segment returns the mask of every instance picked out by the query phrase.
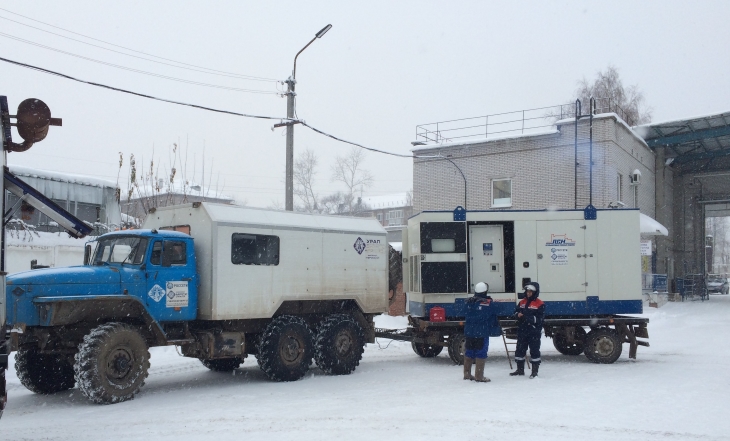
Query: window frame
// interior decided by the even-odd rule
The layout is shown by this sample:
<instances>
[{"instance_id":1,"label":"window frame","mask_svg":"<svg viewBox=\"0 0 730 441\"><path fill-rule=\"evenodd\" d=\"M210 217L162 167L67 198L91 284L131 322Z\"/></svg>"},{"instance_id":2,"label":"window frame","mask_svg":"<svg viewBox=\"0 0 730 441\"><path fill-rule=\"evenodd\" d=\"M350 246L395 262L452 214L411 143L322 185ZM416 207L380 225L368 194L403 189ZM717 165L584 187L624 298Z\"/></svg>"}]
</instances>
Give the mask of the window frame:
<instances>
[{"instance_id":1,"label":"window frame","mask_svg":"<svg viewBox=\"0 0 730 441\"><path fill-rule=\"evenodd\" d=\"M513 206L514 197L514 193L513 178L495 178L491 180L491 208L509 208ZM501 203L499 204L495 203L495 183L502 181L509 181L510 185L509 202L508 204Z\"/></svg>"}]
</instances>

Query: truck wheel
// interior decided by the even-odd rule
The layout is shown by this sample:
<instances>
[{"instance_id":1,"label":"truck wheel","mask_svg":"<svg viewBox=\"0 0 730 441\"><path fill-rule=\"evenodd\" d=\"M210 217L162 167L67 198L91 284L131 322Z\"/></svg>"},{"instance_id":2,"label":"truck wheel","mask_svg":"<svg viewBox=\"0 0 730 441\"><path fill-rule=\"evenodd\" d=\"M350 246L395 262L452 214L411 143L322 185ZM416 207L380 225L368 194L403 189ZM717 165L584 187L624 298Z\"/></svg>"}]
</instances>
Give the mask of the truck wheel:
<instances>
[{"instance_id":1,"label":"truck wheel","mask_svg":"<svg viewBox=\"0 0 730 441\"><path fill-rule=\"evenodd\" d=\"M454 334L449 338L448 354L450 358L455 364L459 365L463 365L464 361L465 347L465 337L463 333L457 333L459 334Z\"/></svg>"},{"instance_id":2,"label":"truck wheel","mask_svg":"<svg viewBox=\"0 0 730 441\"><path fill-rule=\"evenodd\" d=\"M585 351L585 345L586 331L581 327L577 325L574 329L574 342L569 343L563 329L561 332L556 332L553 338L553 345L561 354L568 355L579 355Z\"/></svg>"},{"instance_id":3,"label":"truck wheel","mask_svg":"<svg viewBox=\"0 0 730 441\"><path fill-rule=\"evenodd\" d=\"M51 394L73 388L75 383L73 367L66 356L59 354L41 354L37 348L33 347L28 349L20 349L15 356L15 363L16 373L22 385L32 392L39 394Z\"/></svg>"},{"instance_id":4,"label":"truck wheel","mask_svg":"<svg viewBox=\"0 0 730 441\"><path fill-rule=\"evenodd\" d=\"M311 332L303 319L293 316L281 316L274 319L267 327L263 333L259 345L258 359L260 368L272 381L294 381L303 377L307 372L312 361L313 353L313 340Z\"/></svg>"},{"instance_id":5,"label":"truck wheel","mask_svg":"<svg viewBox=\"0 0 730 441\"><path fill-rule=\"evenodd\" d=\"M122 323L107 323L94 328L84 339L75 358L76 362L74 366L76 381L80 390L91 401L98 404L110 404L130 400L138 393L148 375L149 363L150 356L146 342L140 333L132 326Z\"/></svg>"},{"instance_id":6,"label":"truck wheel","mask_svg":"<svg viewBox=\"0 0 730 441\"><path fill-rule=\"evenodd\" d=\"M442 346L419 343L412 342L412 347L415 353L422 357L427 358L431 358L435 357L441 353L443 349Z\"/></svg>"},{"instance_id":7,"label":"truck wheel","mask_svg":"<svg viewBox=\"0 0 730 441\"><path fill-rule=\"evenodd\" d=\"M360 363L364 350L365 339L363 329L351 316L343 314L336 314L328 317L320 324L315 341L315 353L314 358L317 365L325 372L332 375L346 375L352 373Z\"/></svg>"},{"instance_id":8,"label":"truck wheel","mask_svg":"<svg viewBox=\"0 0 730 441\"><path fill-rule=\"evenodd\" d=\"M584 352L587 358L594 363L607 364L614 363L620 356L622 352L622 343L617 332L615 330L607 328L600 328L590 331L586 338Z\"/></svg>"},{"instance_id":9,"label":"truck wheel","mask_svg":"<svg viewBox=\"0 0 730 441\"><path fill-rule=\"evenodd\" d=\"M238 368L243 362L243 360L239 358L227 358L223 359L202 359L200 360L203 365L209 369L213 371L224 372L230 372Z\"/></svg>"}]
</instances>

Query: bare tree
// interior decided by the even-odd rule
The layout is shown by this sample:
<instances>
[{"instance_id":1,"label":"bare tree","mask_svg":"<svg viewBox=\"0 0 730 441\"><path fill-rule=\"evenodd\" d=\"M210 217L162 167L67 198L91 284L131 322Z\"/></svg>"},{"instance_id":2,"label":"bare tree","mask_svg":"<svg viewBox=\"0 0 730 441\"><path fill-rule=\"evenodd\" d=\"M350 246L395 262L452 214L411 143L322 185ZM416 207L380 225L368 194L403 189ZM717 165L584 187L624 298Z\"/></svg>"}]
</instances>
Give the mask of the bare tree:
<instances>
[{"instance_id":1,"label":"bare tree","mask_svg":"<svg viewBox=\"0 0 730 441\"><path fill-rule=\"evenodd\" d=\"M348 208L348 213L355 214L358 209L360 199L355 197L355 192L358 188L362 189L370 187L373 182L373 178L370 172L362 167L365 157L364 151L353 147L346 156L336 157L335 163L332 168L332 180L342 182L347 188L345 202Z\"/></svg>"},{"instance_id":2,"label":"bare tree","mask_svg":"<svg viewBox=\"0 0 730 441\"><path fill-rule=\"evenodd\" d=\"M578 86L575 93L585 107L592 97L603 101L596 103L600 107L605 107L605 111L614 111L612 107L618 106L626 122L632 125L645 124L651 122L652 114L652 109L644 105L644 96L636 84L624 88L618 69L610 64L604 71L599 71L591 84L585 78L578 82Z\"/></svg>"},{"instance_id":3,"label":"bare tree","mask_svg":"<svg viewBox=\"0 0 730 441\"><path fill-rule=\"evenodd\" d=\"M303 205L296 207L297 211L303 211L313 213L320 212L318 197L313 188L314 179L317 173L318 158L312 150L307 149L300 153L294 163L294 194L298 197Z\"/></svg>"}]
</instances>

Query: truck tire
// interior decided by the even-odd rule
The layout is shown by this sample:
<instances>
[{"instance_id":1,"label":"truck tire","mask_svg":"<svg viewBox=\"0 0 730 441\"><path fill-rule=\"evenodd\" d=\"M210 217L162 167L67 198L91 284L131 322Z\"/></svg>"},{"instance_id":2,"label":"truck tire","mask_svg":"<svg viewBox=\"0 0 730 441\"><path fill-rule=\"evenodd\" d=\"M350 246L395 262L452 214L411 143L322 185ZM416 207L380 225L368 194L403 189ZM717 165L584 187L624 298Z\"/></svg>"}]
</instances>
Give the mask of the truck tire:
<instances>
[{"instance_id":1,"label":"truck tire","mask_svg":"<svg viewBox=\"0 0 730 441\"><path fill-rule=\"evenodd\" d=\"M73 388L75 383L73 367L66 356L59 354L41 354L38 348L20 349L15 356L15 363L16 373L21 384L29 390L38 394L51 394Z\"/></svg>"},{"instance_id":2,"label":"truck tire","mask_svg":"<svg viewBox=\"0 0 730 441\"><path fill-rule=\"evenodd\" d=\"M418 343L412 342L412 348L416 354L424 358L432 358L437 356L443 351L443 346L423 344L424 343Z\"/></svg>"},{"instance_id":3,"label":"truck tire","mask_svg":"<svg viewBox=\"0 0 730 441\"><path fill-rule=\"evenodd\" d=\"M79 351L76 355L74 368L76 381L81 392L91 401L98 404L109 404L131 400L139 391L148 375L150 354L145 340L137 329L127 324L121 323L107 323L92 329L79 346Z\"/></svg>"},{"instance_id":4,"label":"truck tire","mask_svg":"<svg viewBox=\"0 0 730 441\"><path fill-rule=\"evenodd\" d=\"M308 370L313 358L313 340L311 331L304 320L295 316L281 316L276 318L270 323L262 334L259 346L258 362L261 369L269 379L276 381L295 381L303 377Z\"/></svg>"},{"instance_id":5,"label":"truck tire","mask_svg":"<svg viewBox=\"0 0 730 441\"><path fill-rule=\"evenodd\" d=\"M352 373L360 363L364 350L365 340L363 328L350 316L343 314L335 314L329 316L320 324L315 341L314 358L318 367L328 374L333 375L346 375Z\"/></svg>"},{"instance_id":6,"label":"truck tire","mask_svg":"<svg viewBox=\"0 0 730 441\"><path fill-rule=\"evenodd\" d=\"M586 338L584 352L587 358L594 363L607 364L614 363L620 356L622 352L622 343L617 332L615 330L607 328L598 328L589 332Z\"/></svg>"},{"instance_id":7,"label":"truck tire","mask_svg":"<svg viewBox=\"0 0 730 441\"><path fill-rule=\"evenodd\" d=\"M458 333L452 335L449 340L448 353L451 360L457 365L464 365L465 343L465 337L463 333Z\"/></svg>"},{"instance_id":8,"label":"truck tire","mask_svg":"<svg viewBox=\"0 0 730 441\"><path fill-rule=\"evenodd\" d=\"M238 368L243 362L243 360L239 358L227 358L223 359L200 359L201 363L210 370L220 372L230 372Z\"/></svg>"},{"instance_id":9,"label":"truck tire","mask_svg":"<svg viewBox=\"0 0 730 441\"><path fill-rule=\"evenodd\" d=\"M567 337L564 332L556 332L553 338L553 344L556 350L562 354L567 355L579 355L584 352L585 348L586 331L581 327L577 325L574 329L574 342L570 344L567 340Z\"/></svg>"}]
</instances>

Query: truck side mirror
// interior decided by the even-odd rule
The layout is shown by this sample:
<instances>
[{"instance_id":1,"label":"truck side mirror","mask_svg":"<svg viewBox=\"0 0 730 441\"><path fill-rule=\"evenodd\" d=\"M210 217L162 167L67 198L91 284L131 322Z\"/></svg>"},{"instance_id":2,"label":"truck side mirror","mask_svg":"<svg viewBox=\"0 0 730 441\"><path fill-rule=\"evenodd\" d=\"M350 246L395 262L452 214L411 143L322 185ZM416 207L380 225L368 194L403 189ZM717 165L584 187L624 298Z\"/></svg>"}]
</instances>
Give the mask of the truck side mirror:
<instances>
[{"instance_id":1,"label":"truck side mirror","mask_svg":"<svg viewBox=\"0 0 730 441\"><path fill-rule=\"evenodd\" d=\"M171 244L167 243L163 243L162 262L162 267L170 267L172 263L173 257L173 247Z\"/></svg>"},{"instance_id":2,"label":"truck side mirror","mask_svg":"<svg viewBox=\"0 0 730 441\"><path fill-rule=\"evenodd\" d=\"M89 265L90 263L92 251L92 247L90 244L86 244L84 248L84 257L83 264L85 265Z\"/></svg>"}]
</instances>

